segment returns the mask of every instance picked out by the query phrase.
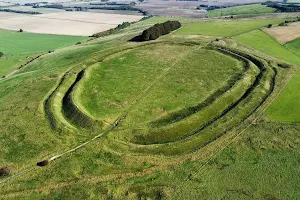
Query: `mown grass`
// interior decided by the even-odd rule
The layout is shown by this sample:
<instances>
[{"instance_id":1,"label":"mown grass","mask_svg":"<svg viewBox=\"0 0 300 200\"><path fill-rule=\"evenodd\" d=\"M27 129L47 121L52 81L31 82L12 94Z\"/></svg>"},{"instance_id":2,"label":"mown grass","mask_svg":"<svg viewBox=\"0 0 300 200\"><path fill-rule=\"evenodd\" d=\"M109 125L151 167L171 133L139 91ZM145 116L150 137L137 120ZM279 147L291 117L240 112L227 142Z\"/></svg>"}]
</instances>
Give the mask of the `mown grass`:
<instances>
[{"instance_id":1,"label":"mown grass","mask_svg":"<svg viewBox=\"0 0 300 200\"><path fill-rule=\"evenodd\" d=\"M300 58L288 49L283 46L280 44L274 39L267 34L260 30L256 30L251 32L237 36L235 39L240 42L244 44L257 50L272 56L294 64L300 65Z\"/></svg>"},{"instance_id":2,"label":"mown grass","mask_svg":"<svg viewBox=\"0 0 300 200\"><path fill-rule=\"evenodd\" d=\"M298 100L300 98L300 94L297 91L300 86L300 72L297 72L288 84L284 90L272 104L268 110L267 110L266 114L269 119L280 122L294 122L292 123L300 122L300 104Z\"/></svg>"},{"instance_id":3,"label":"mown grass","mask_svg":"<svg viewBox=\"0 0 300 200\"><path fill-rule=\"evenodd\" d=\"M228 20L217 22L209 22L193 23L189 23L185 24L182 28L175 32L175 34L192 35L196 35L201 34L199 35L220 36L227 37L236 36L263 27L267 26L269 24L278 24L285 21L284 19L260 19L258 20Z\"/></svg>"},{"instance_id":4,"label":"mown grass","mask_svg":"<svg viewBox=\"0 0 300 200\"><path fill-rule=\"evenodd\" d=\"M300 38L298 38L294 40L286 43L285 42L284 46L289 49L289 50L293 52L299 56L300 56Z\"/></svg>"},{"instance_id":5,"label":"mown grass","mask_svg":"<svg viewBox=\"0 0 300 200\"><path fill-rule=\"evenodd\" d=\"M86 37L72 36L50 35L44 34L20 33L16 31L0 30L0 41L1 45L0 48L0 52L2 52L7 56L11 55L26 54L45 52L54 50L58 48L69 46L88 39Z\"/></svg>"},{"instance_id":6,"label":"mown grass","mask_svg":"<svg viewBox=\"0 0 300 200\"><path fill-rule=\"evenodd\" d=\"M265 6L267 5L256 4L252 4L250 5L243 5L226 8L218 9L213 10L208 12L208 17L219 17L223 16L240 15L245 15L245 14L249 15L253 14L254 15L258 14L271 13L275 11L276 9L269 7Z\"/></svg>"}]
</instances>

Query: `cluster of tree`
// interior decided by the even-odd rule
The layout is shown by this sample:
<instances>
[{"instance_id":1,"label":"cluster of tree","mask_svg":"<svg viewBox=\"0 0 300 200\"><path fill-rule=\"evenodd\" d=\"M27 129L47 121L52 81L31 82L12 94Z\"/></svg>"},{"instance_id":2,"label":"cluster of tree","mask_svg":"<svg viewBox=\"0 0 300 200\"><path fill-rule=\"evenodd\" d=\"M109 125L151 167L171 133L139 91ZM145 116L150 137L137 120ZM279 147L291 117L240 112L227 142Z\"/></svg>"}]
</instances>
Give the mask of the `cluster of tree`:
<instances>
[{"instance_id":1,"label":"cluster of tree","mask_svg":"<svg viewBox=\"0 0 300 200\"><path fill-rule=\"evenodd\" d=\"M39 6L39 7L46 8L60 9L64 9L67 8L60 4L52 4L50 5ZM38 7L34 7L32 8L36 8Z\"/></svg>"},{"instance_id":2,"label":"cluster of tree","mask_svg":"<svg viewBox=\"0 0 300 200\"><path fill-rule=\"evenodd\" d=\"M42 14L40 12L26 11L15 10L7 9L0 9L0 12L10 12L24 14L32 14L33 15L38 14Z\"/></svg>"},{"instance_id":3,"label":"cluster of tree","mask_svg":"<svg viewBox=\"0 0 300 200\"><path fill-rule=\"evenodd\" d=\"M91 37L97 37L95 38L102 37L109 35L114 34L121 30L122 29L123 29L130 26L131 24L128 22L123 22L123 23L118 25L117 27L110 29L106 31L100 32L92 35Z\"/></svg>"},{"instance_id":4,"label":"cluster of tree","mask_svg":"<svg viewBox=\"0 0 300 200\"><path fill-rule=\"evenodd\" d=\"M268 1L261 4L266 5L269 7L275 8L276 10L276 12L300 12L300 7L298 5L292 4L284 4L276 2Z\"/></svg>"},{"instance_id":5,"label":"cluster of tree","mask_svg":"<svg viewBox=\"0 0 300 200\"><path fill-rule=\"evenodd\" d=\"M117 5L118 6L129 5L124 3L111 2L105 1L100 1L103 3L90 3L90 5L98 6L97 5L99 6L104 5Z\"/></svg>"},{"instance_id":6,"label":"cluster of tree","mask_svg":"<svg viewBox=\"0 0 300 200\"><path fill-rule=\"evenodd\" d=\"M142 13L144 15L148 15L148 12L145 11L139 8L134 7L130 5L121 5L123 6L109 7L90 7L89 9L107 10L123 10L136 11Z\"/></svg>"},{"instance_id":7,"label":"cluster of tree","mask_svg":"<svg viewBox=\"0 0 300 200\"><path fill-rule=\"evenodd\" d=\"M0 52L0 58L4 56L4 53L2 52Z\"/></svg>"},{"instance_id":8,"label":"cluster of tree","mask_svg":"<svg viewBox=\"0 0 300 200\"><path fill-rule=\"evenodd\" d=\"M181 27L181 23L177 21L168 21L160 24L156 24L153 26L143 31L143 32L141 35L134 38L130 41L145 41L154 40L158 38L163 35L165 35Z\"/></svg>"},{"instance_id":9,"label":"cluster of tree","mask_svg":"<svg viewBox=\"0 0 300 200\"><path fill-rule=\"evenodd\" d=\"M241 4L232 5L218 6L213 6L201 5L198 7L203 7L207 8L208 11L218 9L233 7L242 6L255 4L257 3L245 3Z\"/></svg>"}]
</instances>

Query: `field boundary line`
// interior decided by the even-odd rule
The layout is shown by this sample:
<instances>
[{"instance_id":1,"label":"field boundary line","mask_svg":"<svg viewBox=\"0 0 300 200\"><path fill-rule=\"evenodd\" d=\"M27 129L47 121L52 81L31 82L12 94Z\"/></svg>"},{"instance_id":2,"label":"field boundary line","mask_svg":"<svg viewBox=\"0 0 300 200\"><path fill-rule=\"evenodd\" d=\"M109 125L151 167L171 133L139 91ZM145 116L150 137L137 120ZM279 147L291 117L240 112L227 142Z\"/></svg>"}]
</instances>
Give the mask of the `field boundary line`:
<instances>
[{"instance_id":1,"label":"field boundary line","mask_svg":"<svg viewBox=\"0 0 300 200\"><path fill-rule=\"evenodd\" d=\"M250 127L254 124L269 107L276 99L282 92L286 87L287 85L294 76L299 70L295 70L297 71L293 72L282 87L272 99L272 100L268 102L264 108L258 114L253 120L249 122L249 123L244 129L237 133L237 135L232 138L229 142L215 153L199 168L198 173L200 173L208 163L230 145L240 136Z\"/></svg>"}]
</instances>

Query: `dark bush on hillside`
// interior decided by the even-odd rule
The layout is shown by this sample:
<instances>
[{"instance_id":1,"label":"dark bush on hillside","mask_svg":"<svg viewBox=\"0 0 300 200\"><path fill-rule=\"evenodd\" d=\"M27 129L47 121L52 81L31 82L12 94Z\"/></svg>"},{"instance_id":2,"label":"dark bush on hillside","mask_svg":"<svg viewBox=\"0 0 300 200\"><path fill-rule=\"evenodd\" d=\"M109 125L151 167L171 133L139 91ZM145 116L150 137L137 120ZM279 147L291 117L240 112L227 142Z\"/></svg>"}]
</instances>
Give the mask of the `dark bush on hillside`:
<instances>
[{"instance_id":1,"label":"dark bush on hillside","mask_svg":"<svg viewBox=\"0 0 300 200\"><path fill-rule=\"evenodd\" d=\"M144 41L155 40L161 36L161 35L165 35L181 27L181 26L180 22L176 21L167 21L167 22L160 24L156 24L153 26L143 31L143 33L139 36L136 37L131 40L133 41Z\"/></svg>"},{"instance_id":2,"label":"dark bush on hillside","mask_svg":"<svg viewBox=\"0 0 300 200\"><path fill-rule=\"evenodd\" d=\"M11 173L10 172L9 168L5 167L4 168L0 168L0 176L7 176Z\"/></svg>"},{"instance_id":3,"label":"dark bush on hillside","mask_svg":"<svg viewBox=\"0 0 300 200\"><path fill-rule=\"evenodd\" d=\"M20 29L19 32L23 32L23 29Z\"/></svg>"},{"instance_id":4,"label":"dark bush on hillside","mask_svg":"<svg viewBox=\"0 0 300 200\"><path fill-rule=\"evenodd\" d=\"M36 165L41 167L45 166L49 164L48 160L43 160L45 161L38 162Z\"/></svg>"},{"instance_id":5,"label":"dark bush on hillside","mask_svg":"<svg viewBox=\"0 0 300 200\"><path fill-rule=\"evenodd\" d=\"M272 26L272 24L270 24L266 27L269 28L273 27Z\"/></svg>"},{"instance_id":6,"label":"dark bush on hillside","mask_svg":"<svg viewBox=\"0 0 300 200\"><path fill-rule=\"evenodd\" d=\"M4 53L2 52L0 52L0 58L4 56Z\"/></svg>"},{"instance_id":7,"label":"dark bush on hillside","mask_svg":"<svg viewBox=\"0 0 300 200\"><path fill-rule=\"evenodd\" d=\"M103 37L109 35L114 34L121 30L122 29L124 29L130 26L132 24L128 22L123 22L123 23L118 25L117 27L109 29L109 30L93 34L91 37Z\"/></svg>"}]
</instances>

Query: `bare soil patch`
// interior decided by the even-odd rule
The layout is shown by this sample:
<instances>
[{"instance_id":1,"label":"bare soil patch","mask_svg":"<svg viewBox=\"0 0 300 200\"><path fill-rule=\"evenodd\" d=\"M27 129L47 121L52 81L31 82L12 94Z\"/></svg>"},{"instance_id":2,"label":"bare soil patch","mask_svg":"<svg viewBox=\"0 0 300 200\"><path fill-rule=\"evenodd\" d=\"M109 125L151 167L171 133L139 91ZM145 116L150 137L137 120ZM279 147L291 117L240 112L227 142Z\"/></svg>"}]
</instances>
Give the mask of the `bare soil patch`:
<instances>
[{"instance_id":1,"label":"bare soil patch","mask_svg":"<svg viewBox=\"0 0 300 200\"><path fill-rule=\"evenodd\" d=\"M279 26L273 27L269 29L265 29L266 34L267 33L274 38L280 43L283 44L287 42L291 41L300 37L300 22L294 22L296 23L291 23L287 26Z\"/></svg>"},{"instance_id":2,"label":"bare soil patch","mask_svg":"<svg viewBox=\"0 0 300 200\"><path fill-rule=\"evenodd\" d=\"M23 29L25 32L51 34L64 35L89 36L95 33L104 31L115 27L123 22L130 22L137 21L143 17L139 15L129 15L111 14L101 13L79 12L64 12L60 13L52 13L48 14L34 15L14 14L0 13L0 28L5 29L12 30L16 30Z\"/></svg>"}]
</instances>

